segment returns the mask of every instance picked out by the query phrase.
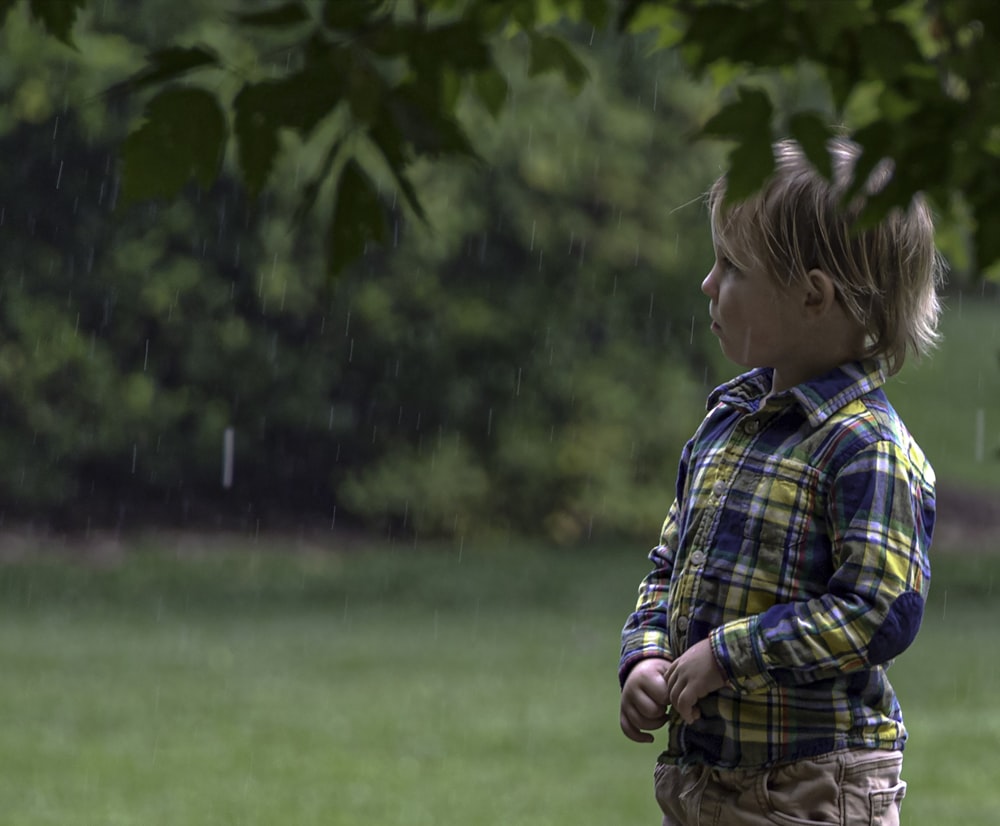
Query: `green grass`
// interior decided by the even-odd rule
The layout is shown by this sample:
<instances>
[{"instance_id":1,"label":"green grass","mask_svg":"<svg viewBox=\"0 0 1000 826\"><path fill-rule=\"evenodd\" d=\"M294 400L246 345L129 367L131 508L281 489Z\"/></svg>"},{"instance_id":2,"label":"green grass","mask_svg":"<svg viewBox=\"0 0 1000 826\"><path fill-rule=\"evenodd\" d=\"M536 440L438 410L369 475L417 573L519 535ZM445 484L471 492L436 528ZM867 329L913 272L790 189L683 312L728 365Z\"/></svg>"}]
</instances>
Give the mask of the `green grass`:
<instances>
[{"instance_id":1,"label":"green grass","mask_svg":"<svg viewBox=\"0 0 1000 826\"><path fill-rule=\"evenodd\" d=\"M941 347L920 364L907 365L887 386L888 395L931 461L940 479L1000 492L1000 297L977 299L956 295L948 298L941 326L943 337ZM979 438L979 421L983 424L982 442Z\"/></svg>"},{"instance_id":2,"label":"green grass","mask_svg":"<svg viewBox=\"0 0 1000 826\"><path fill-rule=\"evenodd\" d=\"M209 555L175 554L146 544L111 566L32 562L0 567L0 697L4 735L0 740L0 811L11 826L142 824L298 824L546 824L659 823L649 784L658 747L633 745L618 732L616 667L619 629L647 564L642 549L440 548L384 547L347 553L298 553L284 547L253 553L217 549ZM980 556L940 559L926 625L915 647L892 670L912 734L906 761L908 826L994 824L1000 794L993 779L1000 724L994 633L1000 559Z\"/></svg>"}]
</instances>

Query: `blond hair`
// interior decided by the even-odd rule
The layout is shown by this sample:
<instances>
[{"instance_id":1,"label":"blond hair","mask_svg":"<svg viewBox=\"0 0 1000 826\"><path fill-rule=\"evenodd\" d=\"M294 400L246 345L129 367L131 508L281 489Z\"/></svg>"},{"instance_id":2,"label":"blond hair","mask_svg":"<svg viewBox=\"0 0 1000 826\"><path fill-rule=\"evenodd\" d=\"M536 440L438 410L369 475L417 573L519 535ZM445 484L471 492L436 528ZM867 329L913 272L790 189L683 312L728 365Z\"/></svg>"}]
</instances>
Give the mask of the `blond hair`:
<instances>
[{"instance_id":1,"label":"blond hair","mask_svg":"<svg viewBox=\"0 0 1000 826\"><path fill-rule=\"evenodd\" d=\"M827 142L833 171L832 182L814 168L797 142L784 140L774 144L775 171L758 193L739 203L725 204L726 177L718 179L708 194L713 236L719 252L740 268L761 268L789 287L817 268L833 278L842 307L866 332L866 356L885 358L890 375L899 371L908 355L924 356L938 341L937 324L940 308L937 290L943 279L944 265L935 247L932 213L921 195L915 195L906 209L895 207L877 224L858 228L858 217L870 197L884 190L891 180L892 166L887 160L878 163L854 199L844 202L861 149L856 143L837 137Z\"/></svg>"}]
</instances>

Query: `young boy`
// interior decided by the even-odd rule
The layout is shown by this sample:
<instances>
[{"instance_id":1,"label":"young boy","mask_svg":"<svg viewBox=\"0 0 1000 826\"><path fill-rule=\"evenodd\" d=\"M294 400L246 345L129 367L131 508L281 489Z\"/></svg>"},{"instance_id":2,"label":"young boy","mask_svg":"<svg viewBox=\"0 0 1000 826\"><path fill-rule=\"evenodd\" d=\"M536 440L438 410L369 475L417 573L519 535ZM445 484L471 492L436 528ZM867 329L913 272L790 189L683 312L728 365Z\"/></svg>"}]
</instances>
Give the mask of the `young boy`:
<instances>
[{"instance_id":1,"label":"young boy","mask_svg":"<svg viewBox=\"0 0 1000 826\"><path fill-rule=\"evenodd\" d=\"M776 171L760 193L736 206L724 203L725 179L715 182L708 199L717 260L701 286L724 354L747 371L709 396L707 416L682 452L674 502L650 558L656 567L641 583L637 606L624 627L620 665L622 730L633 741L652 742L651 730L668 725L667 747L656 764L655 787L665 826L779 824L896 824L906 785L899 779L906 729L886 671L893 658L911 645L921 622L929 579L928 551L935 515L933 471L880 388L910 354L923 355L935 342L941 269L929 210L920 198L868 229L852 229L865 199L841 203L860 149L841 138L829 144L834 171L832 184L812 168L798 144L786 140L775 145ZM865 197L882 190L892 171L883 163L866 183Z\"/></svg>"}]
</instances>

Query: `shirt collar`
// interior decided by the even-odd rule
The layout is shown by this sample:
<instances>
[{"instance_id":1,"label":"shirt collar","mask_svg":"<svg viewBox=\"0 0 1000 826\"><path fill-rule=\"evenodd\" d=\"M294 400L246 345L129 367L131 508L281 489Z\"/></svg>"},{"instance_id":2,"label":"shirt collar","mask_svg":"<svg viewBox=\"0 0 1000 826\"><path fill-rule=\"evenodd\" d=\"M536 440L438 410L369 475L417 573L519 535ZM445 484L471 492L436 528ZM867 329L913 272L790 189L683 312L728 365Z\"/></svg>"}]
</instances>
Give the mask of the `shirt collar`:
<instances>
[{"instance_id":1,"label":"shirt collar","mask_svg":"<svg viewBox=\"0 0 1000 826\"><path fill-rule=\"evenodd\" d=\"M799 404L814 427L822 425L828 418L847 404L858 399L883 385L887 377L886 365L882 360L870 359L864 361L850 362L780 393L773 395L773 399L789 399ZM711 409L719 403L729 404L751 412L755 412L771 388L772 368L757 368L741 375L713 390L708 399L707 408Z\"/></svg>"}]
</instances>

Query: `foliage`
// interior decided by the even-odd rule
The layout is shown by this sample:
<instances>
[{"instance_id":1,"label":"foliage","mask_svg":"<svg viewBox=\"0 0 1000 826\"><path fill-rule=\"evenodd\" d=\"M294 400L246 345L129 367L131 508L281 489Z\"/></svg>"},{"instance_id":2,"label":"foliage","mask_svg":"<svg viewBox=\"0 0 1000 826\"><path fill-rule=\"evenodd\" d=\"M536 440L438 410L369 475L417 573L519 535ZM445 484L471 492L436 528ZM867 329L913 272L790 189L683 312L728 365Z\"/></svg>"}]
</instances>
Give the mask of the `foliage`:
<instances>
[{"instance_id":1,"label":"foliage","mask_svg":"<svg viewBox=\"0 0 1000 826\"><path fill-rule=\"evenodd\" d=\"M669 57L643 58L628 41L569 32L592 79L574 100L556 77L531 76L534 52L528 37L493 46L506 85L507 107L494 119L479 94L460 93L454 106L486 164L421 160L409 173L423 200L423 220L403 204L387 208L386 245L370 248L332 284L323 279L325 218L298 214L301 186L324 169L336 122L317 125L314 142L283 134L268 188L251 200L233 164L223 163L212 186L193 180L176 199L124 204L114 153L132 122L118 95L94 95L112 76L138 73L150 36L126 7L112 4L75 32L79 50L68 54L20 17L8 18L0 79L17 104L0 123L0 148L19 163L0 165L0 233L5 249L0 327L0 482L8 514L56 516L67 524L129 524L150 516L255 525L293 512L339 524L365 523L397 534L541 531L567 542L599 531L648 535L662 517L679 448L703 403L705 359L692 322L704 312L697 285L710 252L700 196L717 162L707 147L676 162L705 107L704 90L685 81ZM196 156L144 154L148 120L126 141L126 161L138 171L133 187L159 167L200 171ZM235 478L231 490L220 485L220 454L225 429L235 430ZM216 31L214 21L192 14L175 36L195 43ZM204 96L195 88L174 86L148 104L162 107ZM209 105L202 120L170 126L199 140L212 118Z\"/></svg>"},{"instance_id":2,"label":"foliage","mask_svg":"<svg viewBox=\"0 0 1000 826\"><path fill-rule=\"evenodd\" d=\"M143 124L129 136L124 148L124 203L176 195L192 177L208 186L218 173L232 133L239 172L252 196L260 193L271 180L286 131L320 146L325 160L302 188L298 209L302 215L315 208L326 223L328 273L335 274L362 255L369 243L385 241L388 215L380 193L384 176L415 216L424 217L423 206L409 175L415 158L478 157L454 111L461 88L477 95L495 116L502 109L509 86L495 59L492 39L509 27L524 31L530 45L530 74L560 71L577 88L587 76L581 62L562 40L539 30L536 5L519 2L431 0L403 4L369 0L328 0L318 5L295 0L259 10L232 14L232 20L264 59L249 68L219 46L168 46L151 53L144 68L115 87L115 92L135 93L153 86L156 91L145 107ZM583 10L596 21L603 21L603 3L590 1ZM197 85L174 86L193 75L203 78Z\"/></svg>"},{"instance_id":3,"label":"foliage","mask_svg":"<svg viewBox=\"0 0 1000 826\"><path fill-rule=\"evenodd\" d=\"M957 266L978 273L1000 258L1000 238L989 229L1000 217L997 165L1000 128L995 53L1000 37L1000 6L981 0L847 0L820 4L805 0L586 0L277 0L242 8L199 43L162 37L140 68L114 87L116 93L153 96L124 147L126 201L177 194L191 177L206 183L216 175L232 141L241 178L253 194L270 186L277 157L288 150L287 133L320 147L324 160L300 186L299 213L314 210L323 222L328 273L337 275L372 243L386 241L388 213L381 194L390 189L418 217L423 215L422 195L412 180L413 162L426 158L479 156L479 148L456 108L460 88L477 96L495 118L507 104L509 82L497 59L497 45L514 34L528 41L530 74L558 71L577 90L588 74L555 22L584 21L593 28L652 33L657 46L676 49L695 76L707 76L732 91L693 133L733 143L729 158L732 197L741 197L758 187L771 169L770 144L775 134L795 135L821 171L830 165L823 143L833 132L848 132L865 148L855 186L882 157L893 157L897 171L891 186L871 202L866 219L874 219L920 190L973 239L969 251L944 237ZM31 0L27 7L33 17L66 43L79 39L86 0ZM815 75L827 98L786 101L773 89L775 76L798 77ZM192 130L187 113L195 106L204 111L205 130ZM16 3L4 0L0 18Z\"/></svg>"},{"instance_id":4,"label":"foliage","mask_svg":"<svg viewBox=\"0 0 1000 826\"><path fill-rule=\"evenodd\" d=\"M347 280L335 294L349 301L354 365L382 378L371 387L370 439L359 438L351 449L359 453L338 494L353 511L418 531L540 530L561 541L572 541L598 530L643 534L660 522L679 447L696 422L705 392L687 367L702 351L691 339L692 319L703 312L697 285L710 249L703 211L696 206L674 211L657 207L670 192L670 206L697 200L711 174L712 155L692 155L686 168L674 162L703 104L697 90L680 80L666 60L658 67L659 93L632 66L633 51L611 44L596 46L588 60L593 80L575 102L567 100L558 82L531 82L519 75L517 50L505 54L514 97L504 118L471 132L490 164L490 174L470 167L419 167L414 175L433 218L434 234L404 232L389 256L371 255L363 277ZM462 111L469 123L477 123L473 111Z\"/></svg>"},{"instance_id":5,"label":"foliage","mask_svg":"<svg viewBox=\"0 0 1000 826\"><path fill-rule=\"evenodd\" d=\"M655 30L659 35L659 45L679 48L695 75L711 75L723 85L733 86L735 93L702 127L701 136L726 139L734 144L728 159L738 198L757 188L771 170L769 145L778 133L797 137L818 169L829 168L824 141L834 133L849 133L865 150L855 173L854 192L879 160L890 156L896 165L892 185L870 202L865 220L874 220L894 206L905 205L916 191L922 191L955 220L972 226L971 271L983 271L1000 259L1000 236L992 229L1000 218L1000 108L997 104L1000 69L992 57L1000 46L1000 4L978 0L841 0L835 3L817 3L806 0L629 0L618 21L627 31ZM775 106L762 78L777 72L797 73L806 69L817 72L829 92L829 106Z\"/></svg>"}]
</instances>

